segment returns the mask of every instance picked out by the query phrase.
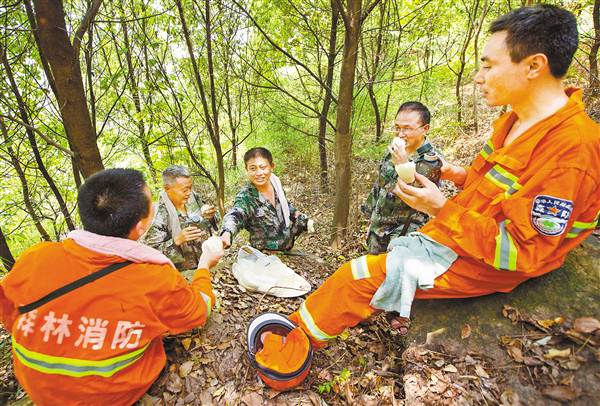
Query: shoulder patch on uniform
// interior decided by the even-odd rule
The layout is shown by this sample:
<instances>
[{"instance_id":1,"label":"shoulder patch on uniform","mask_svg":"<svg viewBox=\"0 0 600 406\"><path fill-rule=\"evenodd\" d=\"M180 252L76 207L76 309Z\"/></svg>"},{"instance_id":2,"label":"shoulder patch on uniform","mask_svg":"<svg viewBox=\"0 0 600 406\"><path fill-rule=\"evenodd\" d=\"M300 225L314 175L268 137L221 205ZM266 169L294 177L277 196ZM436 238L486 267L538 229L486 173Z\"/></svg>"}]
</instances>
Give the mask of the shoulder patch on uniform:
<instances>
[{"instance_id":1,"label":"shoulder patch on uniform","mask_svg":"<svg viewBox=\"0 0 600 406\"><path fill-rule=\"evenodd\" d=\"M562 234L565 230L569 219L573 210L573 202L547 195L537 195L534 200L531 211L531 224L540 234L548 236L557 236Z\"/></svg>"}]
</instances>

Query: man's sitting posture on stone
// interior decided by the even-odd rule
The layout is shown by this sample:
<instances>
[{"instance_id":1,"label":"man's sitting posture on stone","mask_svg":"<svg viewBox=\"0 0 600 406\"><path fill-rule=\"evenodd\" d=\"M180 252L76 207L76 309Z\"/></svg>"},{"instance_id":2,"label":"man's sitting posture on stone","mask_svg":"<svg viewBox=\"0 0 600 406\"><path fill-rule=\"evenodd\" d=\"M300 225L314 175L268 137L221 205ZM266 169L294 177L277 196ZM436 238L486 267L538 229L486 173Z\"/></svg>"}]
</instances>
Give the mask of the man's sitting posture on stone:
<instances>
[{"instance_id":1,"label":"man's sitting posture on stone","mask_svg":"<svg viewBox=\"0 0 600 406\"><path fill-rule=\"evenodd\" d=\"M208 268L214 265L223 254L222 242L215 236L203 243L203 251L192 283L187 283L168 258L159 252L136 241L148 228L153 217L151 194L140 172L129 169L111 169L99 172L88 178L79 191L78 206L84 229L71 232L63 242L42 242L24 252L0 284L0 320L12 336L12 351L15 376L36 405L92 404L97 405L131 405L145 393L164 367L166 360L162 339L165 334L177 334L203 325L209 317L214 300Z\"/></svg>"},{"instance_id":2,"label":"man's sitting posture on stone","mask_svg":"<svg viewBox=\"0 0 600 406\"><path fill-rule=\"evenodd\" d=\"M370 254L378 254L386 252L391 239L415 231L424 225L428 219L428 214L414 210L393 193L398 177L395 166L408 160L414 162L423 159L425 154L437 154L432 145L426 138L428 132L430 128L430 113L427 107L420 102L412 101L403 103L398 110L394 124L395 134L390 146L381 160L377 178L367 199L361 210L369 217L370 223L367 238L367 246Z\"/></svg>"},{"instance_id":3,"label":"man's sitting posture on stone","mask_svg":"<svg viewBox=\"0 0 600 406\"><path fill-rule=\"evenodd\" d=\"M196 268L201 252L201 245L211 234L211 228L217 231L214 206L204 205L201 199L193 190L193 182L189 170L185 167L178 165L172 165L163 171L162 176L164 189L160 194L156 215L148 231L143 240L146 244L160 251L168 257L180 271L191 270Z\"/></svg>"},{"instance_id":4,"label":"man's sitting posture on stone","mask_svg":"<svg viewBox=\"0 0 600 406\"><path fill-rule=\"evenodd\" d=\"M585 114L580 90L563 88L561 82L576 50L578 42L576 20L571 13L550 4L516 9L492 22L491 35L482 55L482 67L474 78L489 106L510 105L513 109L496 120L492 136L467 170L453 165L445 165L442 177L464 187L458 195L449 201L433 183L418 175L422 188L412 187L399 180L396 192L409 206L434 216L419 232L392 240L389 254L363 256L342 266L317 290L307 298L290 318L306 332L314 345L320 346L378 310L398 311L400 315L391 325L406 332L412 299L463 298L510 291L526 280L545 274L561 266L568 252L578 246L596 227L600 210L600 127Z\"/></svg>"}]
</instances>

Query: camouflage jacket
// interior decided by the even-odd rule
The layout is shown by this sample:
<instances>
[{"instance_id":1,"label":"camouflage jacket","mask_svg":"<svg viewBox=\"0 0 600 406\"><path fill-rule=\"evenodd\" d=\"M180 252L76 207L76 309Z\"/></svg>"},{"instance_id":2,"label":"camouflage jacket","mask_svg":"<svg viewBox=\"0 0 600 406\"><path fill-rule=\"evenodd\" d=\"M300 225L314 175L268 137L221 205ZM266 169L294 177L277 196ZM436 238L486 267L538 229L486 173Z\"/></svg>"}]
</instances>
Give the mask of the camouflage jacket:
<instances>
[{"instance_id":1,"label":"camouflage jacket","mask_svg":"<svg viewBox=\"0 0 600 406\"><path fill-rule=\"evenodd\" d=\"M276 192L275 195L275 208L251 183L247 183L236 196L233 206L223 218L222 232L229 232L232 239L242 229L246 229L249 233L250 245L260 250L288 250L293 248L295 237L307 229L308 218L303 214L296 218L297 209L288 201L290 214L290 227L286 227L280 202Z\"/></svg>"},{"instance_id":2,"label":"camouflage jacket","mask_svg":"<svg viewBox=\"0 0 600 406\"><path fill-rule=\"evenodd\" d=\"M425 224L429 218L425 213L415 211L400 199L392 193L398 178L394 165L391 160L391 154L388 150L380 162L378 176L365 203L361 206L361 210L370 220L367 242L369 253L376 254L386 252L390 239L402 235L402 231L409 216L413 213L406 233L415 231ZM430 142L426 140L409 159L414 162L422 158L424 154L432 151L441 156L433 147Z\"/></svg>"},{"instance_id":3,"label":"camouflage jacket","mask_svg":"<svg viewBox=\"0 0 600 406\"><path fill-rule=\"evenodd\" d=\"M180 246L176 246L169 224L168 217L168 213L164 202L159 201L153 222L143 238L142 242L160 251L168 257L175 265L180 270L194 269L197 265L201 252L201 243L211 235L211 228L216 231L218 218L216 214L213 221L205 220L201 214L201 207L204 203L196 193L192 192L186 206L187 216L177 211L181 229L193 225L203 230L203 238L195 241L185 243Z\"/></svg>"}]
</instances>

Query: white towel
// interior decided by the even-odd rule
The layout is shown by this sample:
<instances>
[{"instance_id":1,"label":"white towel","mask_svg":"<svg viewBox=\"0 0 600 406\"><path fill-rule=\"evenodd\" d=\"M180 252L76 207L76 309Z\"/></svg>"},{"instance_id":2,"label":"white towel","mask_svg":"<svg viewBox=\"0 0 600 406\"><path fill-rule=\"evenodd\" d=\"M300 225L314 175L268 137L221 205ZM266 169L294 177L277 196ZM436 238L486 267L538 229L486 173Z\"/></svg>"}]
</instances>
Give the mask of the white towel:
<instances>
[{"instance_id":1,"label":"white towel","mask_svg":"<svg viewBox=\"0 0 600 406\"><path fill-rule=\"evenodd\" d=\"M290 218L290 214L289 205L286 197L280 180L275 174L271 174L270 179L271 184L273 185L274 189L277 194L279 201L281 205L284 217L286 228L289 228L291 223Z\"/></svg>"},{"instance_id":2,"label":"white towel","mask_svg":"<svg viewBox=\"0 0 600 406\"><path fill-rule=\"evenodd\" d=\"M449 248L418 232L414 232L406 236L393 239L388 246L389 251L386 258L386 277L384 281L375 293L370 303L372 307L387 311L396 311L403 317L410 317L410 312L416 289L427 290L433 288L435 279L446 271L457 258L457 254Z\"/></svg>"},{"instance_id":3,"label":"white towel","mask_svg":"<svg viewBox=\"0 0 600 406\"><path fill-rule=\"evenodd\" d=\"M164 202L167 211L169 227L171 231L171 235L174 241L177 236L178 237L181 232L181 228L176 208L171 201L166 192L163 189L160 193L160 200Z\"/></svg>"}]
</instances>

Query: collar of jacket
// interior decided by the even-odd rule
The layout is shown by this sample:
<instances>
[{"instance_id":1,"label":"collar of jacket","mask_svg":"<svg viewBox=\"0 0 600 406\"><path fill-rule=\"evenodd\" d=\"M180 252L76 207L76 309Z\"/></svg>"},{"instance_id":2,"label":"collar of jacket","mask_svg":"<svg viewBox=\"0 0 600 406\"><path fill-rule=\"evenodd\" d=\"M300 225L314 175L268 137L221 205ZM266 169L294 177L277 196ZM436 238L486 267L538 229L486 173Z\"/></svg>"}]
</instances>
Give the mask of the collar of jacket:
<instances>
[{"instance_id":1,"label":"collar of jacket","mask_svg":"<svg viewBox=\"0 0 600 406\"><path fill-rule=\"evenodd\" d=\"M528 129L509 145L503 148L503 143L511 127L517 119L516 114L512 111L504 114L493 123L493 134L490 141L493 145L493 151L485 160L493 164L498 163L512 170L521 170L527 166L538 143L552 130L574 115L584 111L584 106L582 100L582 90L575 88L569 88L564 91L569 97L568 102L561 108L551 115L538 122Z\"/></svg>"}]
</instances>

